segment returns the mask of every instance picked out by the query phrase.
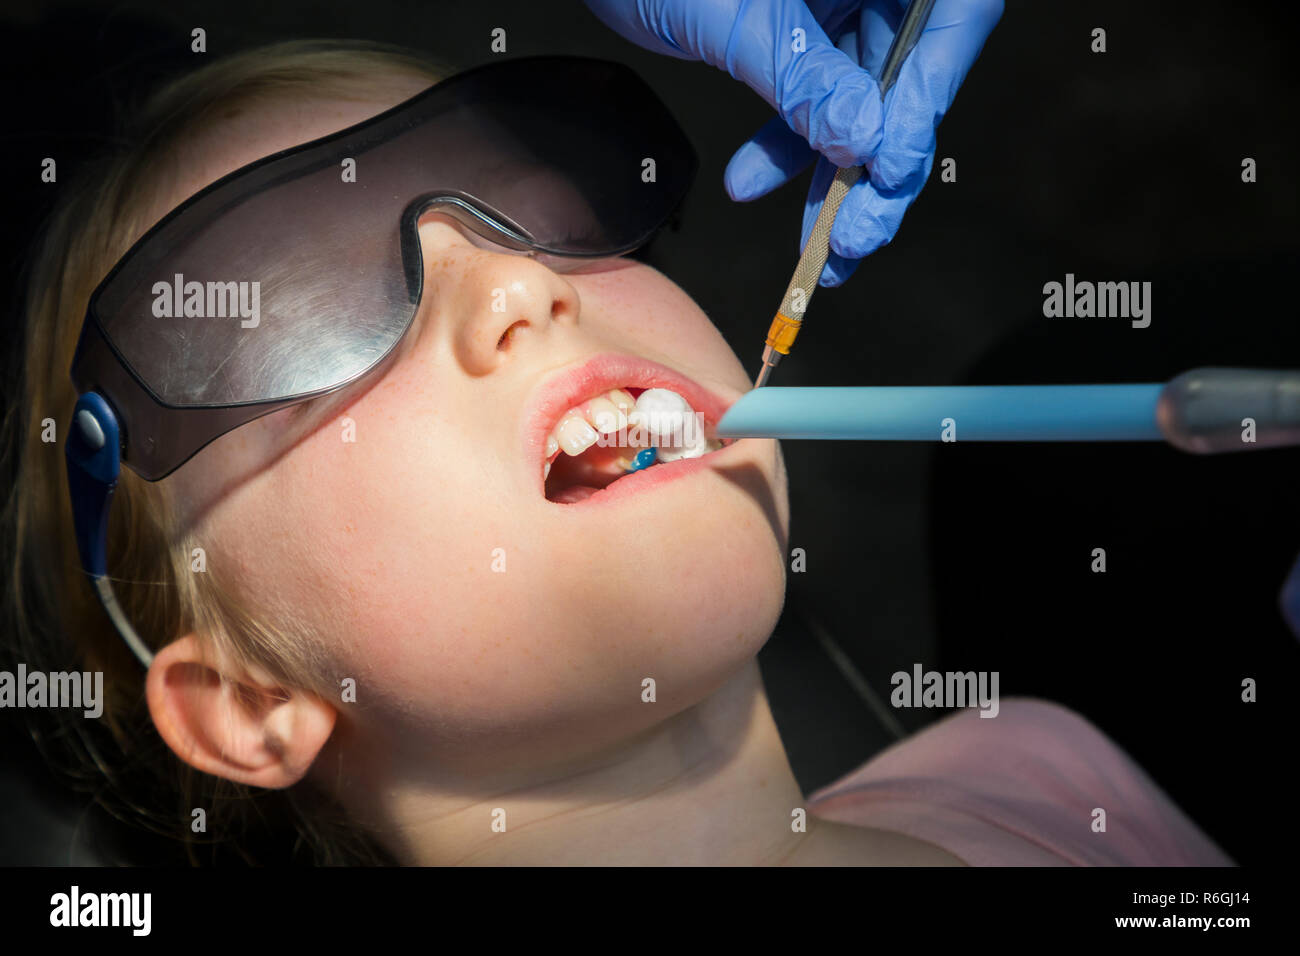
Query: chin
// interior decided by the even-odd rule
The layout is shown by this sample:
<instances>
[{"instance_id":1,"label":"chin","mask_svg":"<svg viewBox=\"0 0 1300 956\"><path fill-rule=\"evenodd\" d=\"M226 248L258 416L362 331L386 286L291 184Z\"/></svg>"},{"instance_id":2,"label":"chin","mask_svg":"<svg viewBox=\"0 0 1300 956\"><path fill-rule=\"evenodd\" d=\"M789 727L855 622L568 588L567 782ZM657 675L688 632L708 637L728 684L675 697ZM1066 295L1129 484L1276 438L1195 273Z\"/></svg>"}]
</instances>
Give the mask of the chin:
<instances>
[{"instance_id":1,"label":"chin","mask_svg":"<svg viewBox=\"0 0 1300 956\"><path fill-rule=\"evenodd\" d=\"M730 487L711 497L713 507L679 512L683 517L636 529L627 580L631 582L618 599L619 618L663 646L670 656L657 658L680 680L694 677L716 682L745 660L756 655L772 633L784 603L785 565L778 529L774 529L760 509L736 487Z\"/></svg>"}]
</instances>

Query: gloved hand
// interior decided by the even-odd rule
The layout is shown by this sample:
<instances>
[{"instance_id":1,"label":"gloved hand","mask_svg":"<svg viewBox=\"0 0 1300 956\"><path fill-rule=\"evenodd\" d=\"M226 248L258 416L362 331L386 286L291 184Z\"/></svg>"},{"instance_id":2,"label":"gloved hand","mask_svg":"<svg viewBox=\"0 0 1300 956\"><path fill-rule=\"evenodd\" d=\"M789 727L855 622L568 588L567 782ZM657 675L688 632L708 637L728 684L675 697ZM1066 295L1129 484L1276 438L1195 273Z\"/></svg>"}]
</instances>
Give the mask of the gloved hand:
<instances>
[{"instance_id":1,"label":"gloved hand","mask_svg":"<svg viewBox=\"0 0 1300 956\"><path fill-rule=\"evenodd\" d=\"M927 180L936 153L935 129L1003 11L1003 0L937 0L923 35L908 57L883 106L873 76L879 72L906 4L901 0L605 0L585 0L590 9L611 28L642 47L671 56L707 62L749 85L779 113L733 155L724 175L725 187L734 201L755 200L796 176L821 152L805 208L800 250L806 242L837 167L866 164L869 171L845 196L830 237L830 254L820 285L839 286L856 268L859 260L894 238L905 212ZM804 51L796 52L795 29L803 29Z\"/></svg>"}]
</instances>

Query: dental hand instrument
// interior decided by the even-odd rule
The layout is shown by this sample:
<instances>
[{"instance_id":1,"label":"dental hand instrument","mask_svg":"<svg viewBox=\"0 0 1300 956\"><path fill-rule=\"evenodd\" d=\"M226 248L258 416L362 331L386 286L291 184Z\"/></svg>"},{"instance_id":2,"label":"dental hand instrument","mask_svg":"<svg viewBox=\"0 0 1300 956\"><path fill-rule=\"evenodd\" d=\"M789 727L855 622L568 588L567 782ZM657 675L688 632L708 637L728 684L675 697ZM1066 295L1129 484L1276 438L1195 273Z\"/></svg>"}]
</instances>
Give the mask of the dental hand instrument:
<instances>
[{"instance_id":1,"label":"dental hand instrument","mask_svg":"<svg viewBox=\"0 0 1300 956\"><path fill-rule=\"evenodd\" d=\"M1018 441L1164 441L1185 451L1201 454L1300 445L1300 370L1201 368L1185 372L1165 384L962 386L936 387L817 387L753 389L735 402L715 427L717 438L763 437L793 439L897 440Z\"/></svg>"},{"instance_id":2,"label":"dental hand instrument","mask_svg":"<svg viewBox=\"0 0 1300 956\"><path fill-rule=\"evenodd\" d=\"M840 169L832 181L776 316L768 330L762 355L762 364L755 382L755 390L763 387L781 358L788 354L799 332L810 300L817 287L828 257L830 235L838 211L849 190L862 176L865 167L859 165ZM910 0L890 47L877 83L882 103L898 76L904 61L923 33L935 0Z\"/></svg>"}]
</instances>

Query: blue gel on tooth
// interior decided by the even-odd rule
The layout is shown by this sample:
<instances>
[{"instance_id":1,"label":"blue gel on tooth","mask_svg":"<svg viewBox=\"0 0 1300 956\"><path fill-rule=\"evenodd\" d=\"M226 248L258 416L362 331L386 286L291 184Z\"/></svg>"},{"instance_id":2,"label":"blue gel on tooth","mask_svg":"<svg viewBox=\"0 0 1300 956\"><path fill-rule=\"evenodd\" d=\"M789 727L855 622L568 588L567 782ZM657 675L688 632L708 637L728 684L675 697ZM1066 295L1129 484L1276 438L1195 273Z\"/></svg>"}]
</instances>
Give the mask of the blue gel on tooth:
<instances>
[{"instance_id":1,"label":"blue gel on tooth","mask_svg":"<svg viewBox=\"0 0 1300 956\"><path fill-rule=\"evenodd\" d=\"M628 469L629 474L630 473L645 469L655 462L657 455L657 448L653 447L643 449L637 453Z\"/></svg>"}]
</instances>

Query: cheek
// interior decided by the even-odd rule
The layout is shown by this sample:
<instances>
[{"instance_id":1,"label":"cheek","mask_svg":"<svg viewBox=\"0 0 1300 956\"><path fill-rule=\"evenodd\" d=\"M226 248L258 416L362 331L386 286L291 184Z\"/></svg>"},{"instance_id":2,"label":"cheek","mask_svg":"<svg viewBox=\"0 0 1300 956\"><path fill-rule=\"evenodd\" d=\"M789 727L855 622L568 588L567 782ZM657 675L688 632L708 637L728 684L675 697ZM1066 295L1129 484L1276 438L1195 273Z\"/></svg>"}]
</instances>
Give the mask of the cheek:
<instances>
[{"instance_id":1,"label":"cheek","mask_svg":"<svg viewBox=\"0 0 1300 956\"><path fill-rule=\"evenodd\" d=\"M439 472L433 450L410 448L410 428L384 427L357 410L358 442L345 447L336 434L319 433L280 462L274 484L243 502L235 531L246 584L259 597L273 595L323 638L337 678L355 677L368 709L383 725L415 725L425 734L443 734L441 750L494 731L530 735L632 732L703 698L761 648L781 611L785 562L771 522L745 489L713 475L674 501L674 511L694 516L688 521L667 521L660 501L643 513L582 529L553 520L554 505L521 503L519 489L485 462L465 471ZM655 680L659 707L647 708L639 696L646 677Z\"/></svg>"},{"instance_id":2,"label":"cheek","mask_svg":"<svg viewBox=\"0 0 1300 956\"><path fill-rule=\"evenodd\" d=\"M637 685L647 676L656 679L659 702L673 709L694 702L722 681L742 661L753 656L771 634L784 599L784 568L777 533L749 493L726 479L712 476L695 484L688 494L675 492L671 510L656 521L637 522L615 538L614 545L625 550L626 561L613 563L608 575L600 575L602 598L587 605L597 609L590 632L594 641L593 656L612 646L622 652L626 679ZM592 576L599 576L603 554L592 561Z\"/></svg>"},{"instance_id":3,"label":"cheek","mask_svg":"<svg viewBox=\"0 0 1300 956\"><path fill-rule=\"evenodd\" d=\"M585 306L592 305L600 312L602 325L617 331L619 345L662 356L670 364L703 371L714 378L740 388L746 388L750 381L739 359L719 331L686 292L666 277L651 268L639 264L631 268L577 277L575 282Z\"/></svg>"},{"instance_id":4,"label":"cheek","mask_svg":"<svg viewBox=\"0 0 1300 956\"><path fill-rule=\"evenodd\" d=\"M365 685L368 700L410 712L412 701L454 714L495 707L512 696L531 700L572 655L552 652L561 621L553 595L566 579L566 569L537 523L520 519L521 483L517 462L500 461L492 441L472 443L469 409L456 409L447 398L421 389L417 377L395 374L300 443L215 508L206 532L221 543L222 564L234 572L236 586L255 606L292 615L322 640L338 677L352 676ZM351 419L351 435L343 430L343 418Z\"/></svg>"},{"instance_id":5,"label":"cheek","mask_svg":"<svg viewBox=\"0 0 1300 956\"><path fill-rule=\"evenodd\" d=\"M277 466L274 480L254 507L252 523L263 529L254 545L257 563L287 597L324 631L341 668L381 678L385 688L394 689L394 677L422 658L454 671L459 662L473 656L484 635L498 628L494 618L523 617L524 597L507 586L513 576L492 570L503 563L507 570L536 544L501 503L518 495L501 468L493 468L464 452L464 438L449 428L389 413L376 403L364 403L347 411L356 424L356 442L345 443L328 426L300 445ZM438 434L439 442L412 439L422 434Z\"/></svg>"},{"instance_id":6,"label":"cheek","mask_svg":"<svg viewBox=\"0 0 1300 956\"><path fill-rule=\"evenodd\" d=\"M414 360L293 449L219 507L215 531L249 595L292 613L322 638L337 675L357 678L365 704L385 723L415 723L426 735L443 733L442 746L506 729L519 736L635 731L702 698L757 652L775 625L783 600L787 511L784 472L775 442L755 442L754 473L766 492L714 474L607 519L569 519L521 481L513 432L500 441L475 441L464 422L481 422L481 409L455 406L456 395L436 395ZM641 297L641 322L612 310L640 334L663 334L678 344L665 356L690 358L717 379L727 378L725 361L743 378L738 362L698 309L675 286ZM644 678L655 679L659 708L647 708L639 696ZM355 441L344 441L343 416L354 422Z\"/></svg>"},{"instance_id":7,"label":"cheek","mask_svg":"<svg viewBox=\"0 0 1300 956\"><path fill-rule=\"evenodd\" d=\"M700 482L685 510L700 516L688 522L630 520L603 524L590 531L530 519L534 508L479 505L494 500L515 502L514 489L483 474L473 485L451 486L470 503L462 507L420 493L426 483L418 469L398 468L376 486L339 488L339 495L366 501L366 508L338 514L318 531L325 560L310 569L336 596L340 663L371 679L370 693L383 698L386 708L447 726L515 728L549 723L641 720L639 692L643 679L652 677L659 687L657 719L701 698L764 644L779 614L784 590L784 563L773 527L745 492L721 478Z\"/></svg>"}]
</instances>

